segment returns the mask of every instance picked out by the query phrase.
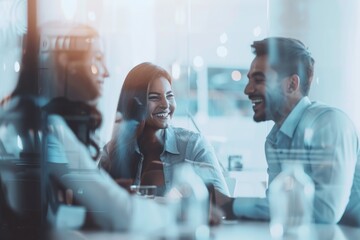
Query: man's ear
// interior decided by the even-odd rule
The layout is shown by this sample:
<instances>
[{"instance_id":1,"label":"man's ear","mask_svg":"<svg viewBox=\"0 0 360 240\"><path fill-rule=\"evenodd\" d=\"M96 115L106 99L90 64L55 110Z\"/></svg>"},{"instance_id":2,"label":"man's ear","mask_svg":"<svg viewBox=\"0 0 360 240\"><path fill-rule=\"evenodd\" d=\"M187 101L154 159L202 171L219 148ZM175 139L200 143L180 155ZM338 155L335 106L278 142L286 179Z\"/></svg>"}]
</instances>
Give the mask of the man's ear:
<instances>
[{"instance_id":1,"label":"man's ear","mask_svg":"<svg viewBox=\"0 0 360 240\"><path fill-rule=\"evenodd\" d=\"M296 74L294 74L289 77L288 82L287 89L288 93L291 93L295 91L298 91L300 86L300 77Z\"/></svg>"}]
</instances>

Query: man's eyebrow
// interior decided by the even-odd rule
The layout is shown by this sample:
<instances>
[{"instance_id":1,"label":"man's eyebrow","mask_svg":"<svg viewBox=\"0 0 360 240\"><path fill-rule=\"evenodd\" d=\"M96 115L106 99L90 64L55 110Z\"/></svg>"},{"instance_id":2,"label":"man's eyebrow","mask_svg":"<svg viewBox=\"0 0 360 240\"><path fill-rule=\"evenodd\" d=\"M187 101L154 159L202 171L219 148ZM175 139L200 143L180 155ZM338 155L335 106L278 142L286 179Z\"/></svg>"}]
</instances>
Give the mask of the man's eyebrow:
<instances>
[{"instance_id":1,"label":"man's eyebrow","mask_svg":"<svg viewBox=\"0 0 360 240\"><path fill-rule=\"evenodd\" d=\"M247 76L248 78L253 77L265 77L265 74L263 72L257 71L258 72L254 72L250 74L247 74Z\"/></svg>"}]
</instances>

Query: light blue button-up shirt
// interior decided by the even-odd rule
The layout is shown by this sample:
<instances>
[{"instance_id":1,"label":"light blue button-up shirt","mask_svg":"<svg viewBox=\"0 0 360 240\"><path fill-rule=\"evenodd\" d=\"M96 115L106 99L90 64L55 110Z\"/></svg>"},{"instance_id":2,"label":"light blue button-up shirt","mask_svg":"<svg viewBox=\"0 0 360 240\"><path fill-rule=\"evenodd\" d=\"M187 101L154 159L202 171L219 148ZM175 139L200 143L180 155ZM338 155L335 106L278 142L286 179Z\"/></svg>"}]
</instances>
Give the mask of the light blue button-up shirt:
<instances>
[{"instance_id":1,"label":"light blue button-up shirt","mask_svg":"<svg viewBox=\"0 0 360 240\"><path fill-rule=\"evenodd\" d=\"M302 161L305 171L315 183L314 211L313 216L315 222L330 223L335 223L339 222L344 224L360 226L360 142L358 133L353 124L345 114L339 110L319 103L311 102L308 97L304 97L296 106L285 120L281 127L274 125L266 140L265 149L268 166L269 185L281 171L281 162L286 159L289 161L293 160ZM235 215L261 219L269 219L269 208L267 199L240 198L235 200L233 207Z\"/></svg>"}]
</instances>

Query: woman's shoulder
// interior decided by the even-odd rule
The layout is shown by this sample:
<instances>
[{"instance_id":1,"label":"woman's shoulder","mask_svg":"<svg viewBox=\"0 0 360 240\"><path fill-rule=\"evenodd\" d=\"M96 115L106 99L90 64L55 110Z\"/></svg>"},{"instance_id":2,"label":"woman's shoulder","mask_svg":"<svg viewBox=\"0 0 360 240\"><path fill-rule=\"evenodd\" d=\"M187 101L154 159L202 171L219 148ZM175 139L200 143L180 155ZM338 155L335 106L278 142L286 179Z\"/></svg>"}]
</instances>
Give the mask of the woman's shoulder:
<instances>
[{"instance_id":1,"label":"woman's shoulder","mask_svg":"<svg viewBox=\"0 0 360 240\"><path fill-rule=\"evenodd\" d=\"M192 130L181 127L179 127L169 126L168 128L168 132L173 132L173 134L180 136L199 136L200 138L201 134L200 133L192 131Z\"/></svg>"},{"instance_id":2,"label":"woman's shoulder","mask_svg":"<svg viewBox=\"0 0 360 240\"><path fill-rule=\"evenodd\" d=\"M65 121L62 116L56 114L52 114L47 116L47 127L49 131L49 133L55 133L59 134L62 132L69 132L71 131Z\"/></svg>"},{"instance_id":3,"label":"woman's shoulder","mask_svg":"<svg viewBox=\"0 0 360 240\"><path fill-rule=\"evenodd\" d=\"M204 139L201 133L195 132L191 130L185 128L179 127L175 127L171 126L167 128L167 134L169 138L174 138L178 141L187 142L194 142L203 141Z\"/></svg>"}]
</instances>

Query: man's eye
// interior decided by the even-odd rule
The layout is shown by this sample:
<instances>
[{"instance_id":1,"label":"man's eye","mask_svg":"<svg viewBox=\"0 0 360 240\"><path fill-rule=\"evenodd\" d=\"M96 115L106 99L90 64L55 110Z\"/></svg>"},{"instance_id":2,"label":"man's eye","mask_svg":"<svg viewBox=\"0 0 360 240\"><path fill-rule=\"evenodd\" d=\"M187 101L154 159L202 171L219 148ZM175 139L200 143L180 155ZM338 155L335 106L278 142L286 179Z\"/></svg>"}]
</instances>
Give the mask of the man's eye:
<instances>
[{"instance_id":1,"label":"man's eye","mask_svg":"<svg viewBox=\"0 0 360 240\"><path fill-rule=\"evenodd\" d=\"M172 94L168 94L167 97L168 98L174 98L174 94L170 93Z\"/></svg>"},{"instance_id":2,"label":"man's eye","mask_svg":"<svg viewBox=\"0 0 360 240\"><path fill-rule=\"evenodd\" d=\"M266 80L263 78L254 78L254 82L257 83L262 83Z\"/></svg>"}]
</instances>

